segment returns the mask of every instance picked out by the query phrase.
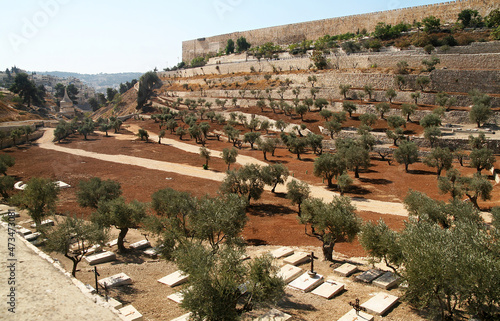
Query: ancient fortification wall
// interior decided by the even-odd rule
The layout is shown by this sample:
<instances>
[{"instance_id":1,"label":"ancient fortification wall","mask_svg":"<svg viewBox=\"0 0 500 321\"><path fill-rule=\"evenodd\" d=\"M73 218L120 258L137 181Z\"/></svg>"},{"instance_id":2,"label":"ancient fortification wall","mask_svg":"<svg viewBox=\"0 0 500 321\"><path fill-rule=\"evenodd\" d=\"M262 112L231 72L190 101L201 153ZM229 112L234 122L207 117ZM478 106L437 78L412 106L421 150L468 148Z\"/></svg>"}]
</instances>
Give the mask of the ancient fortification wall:
<instances>
[{"instance_id":1,"label":"ancient fortification wall","mask_svg":"<svg viewBox=\"0 0 500 321\"><path fill-rule=\"evenodd\" d=\"M190 62L194 57L217 52L224 47L228 39L236 39L243 36L254 46L263 44L267 42L273 42L277 44L289 44L307 39L314 40L327 34L332 35L354 32L366 28L369 32L373 31L378 22L384 22L388 24L396 24L402 22L410 23L421 20L429 15L433 15L445 22L455 22L459 13L465 9L471 9L478 10L481 15L486 15L492 10L500 7L500 2L496 0L460 0L450 2L385 11L306 22L232 33L205 38L200 38L183 42L183 61Z\"/></svg>"}]
</instances>

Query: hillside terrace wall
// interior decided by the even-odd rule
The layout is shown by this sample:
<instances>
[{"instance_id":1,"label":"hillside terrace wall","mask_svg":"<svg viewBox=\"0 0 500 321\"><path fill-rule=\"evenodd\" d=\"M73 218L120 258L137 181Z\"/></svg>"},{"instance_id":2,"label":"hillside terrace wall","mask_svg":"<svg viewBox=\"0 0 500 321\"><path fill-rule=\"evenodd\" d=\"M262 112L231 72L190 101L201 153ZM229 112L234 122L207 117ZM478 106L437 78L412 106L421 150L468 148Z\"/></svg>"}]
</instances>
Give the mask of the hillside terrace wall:
<instances>
[{"instance_id":1,"label":"hillside terrace wall","mask_svg":"<svg viewBox=\"0 0 500 321\"><path fill-rule=\"evenodd\" d=\"M406 103L413 103L414 101L411 96L413 92L421 89L414 83L418 75L406 75L407 82L402 91L398 90L393 74L375 74L333 71L314 74L318 80L315 86L319 88L318 97L329 99L342 99L339 88L339 84L349 84L354 88L349 91L349 98L357 98L358 93L363 92L363 86L370 85L375 89L372 98L378 101L386 101L385 91L390 88L394 88L398 94L394 101ZM500 92L500 71L476 71L472 72L463 70L435 70L430 73L431 85L427 88L434 92L421 92L418 103L435 105L436 93L442 91L449 92L457 99L456 106L469 106L473 103L467 94L470 90L479 88L482 92L493 94ZM291 88L300 88L301 92L298 98L303 99L310 97L310 83L306 80L310 74L285 74L273 75L272 79L278 77L282 81L288 78L292 82L289 89L284 94L285 99L294 99ZM216 98L233 97L240 99L239 90L227 90L213 89L204 91L205 95ZM219 80L223 82L245 84L246 82L243 76L228 76ZM205 84L204 79L184 79L178 81L183 84ZM178 92L181 96L195 97L200 96L200 92ZM492 107L500 107L500 97L492 97ZM259 81L263 79L263 75L251 75L251 81ZM275 87L271 96L276 99L280 98ZM248 89L244 97L252 97Z\"/></svg>"},{"instance_id":2,"label":"hillside terrace wall","mask_svg":"<svg viewBox=\"0 0 500 321\"><path fill-rule=\"evenodd\" d=\"M481 15L485 16L492 10L500 7L498 0L461 0L449 2L391 10L364 14L347 16L321 20L258 29L184 41L182 45L182 53L183 61L189 62L195 57L217 52L224 48L228 39L236 39L243 36L254 46L262 45L267 42L272 42L283 45L298 42L304 40L315 40L327 34L334 35L366 29L371 33L379 21L394 25L401 22L410 23L421 20L432 14L443 22L455 22L459 13L465 9L471 9L478 10Z\"/></svg>"}]
</instances>

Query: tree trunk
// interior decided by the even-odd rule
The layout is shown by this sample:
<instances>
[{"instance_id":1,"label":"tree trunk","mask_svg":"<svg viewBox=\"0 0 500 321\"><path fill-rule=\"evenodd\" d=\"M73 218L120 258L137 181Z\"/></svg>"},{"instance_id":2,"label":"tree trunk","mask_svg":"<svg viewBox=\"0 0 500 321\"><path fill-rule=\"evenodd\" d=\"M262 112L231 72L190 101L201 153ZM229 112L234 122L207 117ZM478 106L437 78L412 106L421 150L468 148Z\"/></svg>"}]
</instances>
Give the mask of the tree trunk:
<instances>
[{"instance_id":1,"label":"tree trunk","mask_svg":"<svg viewBox=\"0 0 500 321\"><path fill-rule=\"evenodd\" d=\"M355 172L354 170L355 174L355 178L359 178L359 169L357 165L355 168Z\"/></svg>"},{"instance_id":2,"label":"tree trunk","mask_svg":"<svg viewBox=\"0 0 500 321\"><path fill-rule=\"evenodd\" d=\"M332 178L333 177L327 177L328 185L328 187L333 187Z\"/></svg>"},{"instance_id":3,"label":"tree trunk","mask_svg":"<svg viewBox=\"0 0 500 321\"><path fill-rule=\"evenodd\" d=\"M324 260L327 261L333 262L333 250L335 243L331 242L332 243L323 243L322 248L323 253L324 257Z\"/></svg>"},{"instance_id":4,"label":"tree trunk","mask_svg":"<svg viewBox=\"0 0 500 321\"><path fill-rule=\"evenodd\" d=\"M273 187L271 191L273 193L275 193L275 190L278 184L277 182L276 182Z\"/></svg>"},{"instance_id":5,"label":"tree trunk","mask_svg":"<svg viewBox=\"0 0 500 321\"><path fill-rule=\"evenodd\" d=\"M410 164L406 163L405 164L405 171L407 174L408 170L408 165Z\"/></svg>"},{"instance_id":6,"label":"tree trunk","mask_svg":"<svg viewBox=\"0 0 500 321\"><path fill-rule=\"evenodd\" d=\"M127 251L127 250L124 246L124 239L128 231L128 228L121 228L119 234L117 242L118 249L120 253L123 253Z\"/></svg>"},{"instance_id":7,"label":"tree trunk","mask_svg":"<svg viewBox=\"0 0 500 321\"><path fill-rule=\"evenodd\" d=\"M71 260L73 263L72 272L72 276L75 277L76 277L76 272L77 266L79 262L75 257L72 257L67 254L64 254L64 256Z\"/></svg>"},{"instance_id":8,"label":"tree trunk","mask_svg":"<svg viewBox=\"0 0 500 321\"><path fill-rule=\"evenodd\" d=\"M264 160L268 161L267 160L267 157L266 152L263 152Z\"/></svg>"}]
</instances>

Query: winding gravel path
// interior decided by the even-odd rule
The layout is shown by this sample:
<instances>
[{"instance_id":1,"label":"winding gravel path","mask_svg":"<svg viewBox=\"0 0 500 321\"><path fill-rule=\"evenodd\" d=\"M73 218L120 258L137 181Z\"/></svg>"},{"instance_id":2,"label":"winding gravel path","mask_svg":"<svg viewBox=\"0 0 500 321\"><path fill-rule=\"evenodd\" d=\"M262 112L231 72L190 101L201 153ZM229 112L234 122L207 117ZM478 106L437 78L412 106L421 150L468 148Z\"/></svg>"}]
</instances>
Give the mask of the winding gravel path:
<instances>
[{"instance_id":1,"label":"winding gravel path","mask_svg":"<svg viewBox=\"0 0 500 321\"><path fill-rule=\"evenodd\" d=\"M150 169L165 171L193 177L207 179L215 181L222 181L225 177L225 173L218 173L208 170L204 170L198 167L187 165L161 161L125 155L113 155L91 152L85 150L63 147L57 144L53 143L54 133L54 129L45 129L44 135L38 140L40 149L41 148L67 153L79 156L92 158L110 162L138 166ZM388 202L359 198L352 198L352 202L358 210L366 211L370 211L383 214L389 214L403 216L408 216L408 212L402 203ZM199 147L168 138L162 138L162 144L166 144L190 153L199 154ZM327 191L324 187L308 184L311 190L311 194L315 197L320 198L328 202L339 193ZM251 157L240 154L237 158L237 163L243 165L252 163L264 166L268 164ZM286 184L277 186L276 192L286 193ZM211 157L220 157L220 151L214 150L210 150L213 156ZM133 125L128 129L136 133L140 127ZM150 140L158 140L158 137L150 132ZM291 176L286 183L296 179ZM122 139L130 139L131 136L122 137ZM272 189L266 186L267 191Z\"/></svg>"}]
</instances>

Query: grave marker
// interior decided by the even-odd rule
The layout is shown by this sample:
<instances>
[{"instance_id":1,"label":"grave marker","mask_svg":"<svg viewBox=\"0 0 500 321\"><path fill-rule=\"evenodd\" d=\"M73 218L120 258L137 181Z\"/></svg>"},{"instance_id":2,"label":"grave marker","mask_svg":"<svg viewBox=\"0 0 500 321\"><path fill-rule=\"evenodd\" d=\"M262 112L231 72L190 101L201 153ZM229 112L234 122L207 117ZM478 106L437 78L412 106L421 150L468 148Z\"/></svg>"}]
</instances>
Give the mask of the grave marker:
<instances>
[{"instance_id":1,"label":"grave marker","mask_svg":"<svg viewBox=\"0 0 500 321\"><path fill-rule=\"evenodd\" d=\"M41 234L42 233L36 232L34 233L33 233L25 235L25 239L30 242L32 242L36 240Z\"/></svg>"},{"instance_id":2,"label":"grave marker","mask_svg":"<svg viewBox=\"0 0 500 321\"><path fill-rule=\"evenodd\" d=\"M305 292L308 292L312 290L318 286L323 283L324 280L322 275L317 274L313 275L309 274L310 270L306 272L296 279L289 284L290 287L295 288L301 290Z\"/></svg>"},{"instance_id":3,"label":"grave marker","mask_svg":"<svg viewBox=\"0 0 500 321\"><path fill-rule=\"evenodd\" d=\"M172 321L189 321L190 317L192 313L190 312L188 313L187 313L181 316L171 320Z\"/></svg>"},{"instance_id":4,"label":"grave marker","mask_svg":"<svg viewBox=\"0 0 500 321\"><path fill-rule=\"evenodd\" d=\"M284 279L285 283L289 283L295 279L303 273L302 269L298 267L294 266L290 264L287 264L280 268L280 269L278 273L278 276Z\"/></svg>"},{"instance_id":5,"label":"grave marker","mask_svg":"<svg viewBox=\"0 0 500 321\"><path fill-rule=\"evenodd\" d=\"M168 296L167 297L167 298L179 304L182 303L183 299L184 296L182 292L177 292L172 294Z\"/></svg>"},{"instance_id":6,"label":"grave marker","mask_svg":"<svg viewBox=\"0 0 500 321\"><path fill-rule=\"evenodd\" d=\"M334 268L334 272L339 274L345 277L349 277L351 274L355 273L358 269L356 265L348 263L344 263L339 267L335 269Z\"/></svg>"},{"instance_id":7,"label":"grave marker","mask_svg":"<svg viewBox=\"0 0 500 321\"><path fill-rule=\"evenodd\" d=\"M89 256L85 256L85 260L91 265L99 264L108 262L116 260L116 254L113 252L107 251L105 251L100 253L91 255Z\"/></svg>"},{"instance_id":8,"label":"grave marker","mask_svg":"<svg viewBox=\"0 0 500 321\"><path fill-rule=\"evenodd\" d=\"M120 309L119 308L120 315L121 313L120 317L125 321L142 321L143 317L131 304Z\"/></svg>"},{"instance_id":9,"label":"grave marker","mask_svg":"<svg viewBox=\"0 0 500 321\"><path fill-rule=\"evenodd\" d=\"M310 256L306 253L300 252L298 252L284 259L283 262L287 264L295 265L295 266L306 262L309 260Z\"/></svg>"},{"instance_id":10,"label":"grave marker","mask_svg":"<svg viewBox=\"0 0 500 321\"><path fill-rule=\"evenodd\" d=\"M311 293L316 295L321 296L327 299L330 299L343 291L345 287L343 283L338 282L331 280L327 280L322 284L312 291Z\"/></svg>"},{"instance_id":11,"label":"grave marker","mask_svg":"<svg viewBox=\"0 0 500 321\"><path fill-rule=\"evenodd\" d=\"M188 275L183 275L185 274L181 271L179 270L166 276L158 280L158 282L165 284L171 287L173 287L181 284L186 282L188 279Z\"/></svg>"},{"instance_id":12,"label":"grave marker","mask_svg":"<svg viewBox=\"0 0 500 321\"><path fill-rule=\"evenodd\" d=\"M372 282L373 280L381 276L384 272L384 271L376 269L371 269L367 271L366 271L361 274L357 276L356 275L356 280L359 281L363 282L368 283Z\"/></svg>"},{"instance_id":13,"label":"grave marker","mask_svg":"<svg viewBox=\"0 0 500 321\"><path fill-rule=\"evenodd\" d=\"M400 281L400 277L399 277L393 273L388 271L373 281L372 284L376 286L387 290L397 285Z\"/></svg>"},{"instance_id":14,"label":"grave marker","mask_svg":"<svg viewBox=\"0 0 500 321\"><path fill-rule=\"evenodd\" d=\"M283 257L288 256L294 253L294 250L290 248L286 247L282 247L271 252L271 254L273 257L278 259Z\"/></svg>"},{"instance_id":15,"label":"grave marker","mask_svg":"<svg viewBox=\"0 0 500 321\"><path fill-rule=\"evenodd\" d=\"M374 317L371 315L367 313L361 311L357 312L356 310L352 309L346 314L337 321L373 321Z\"/></svg>"},{"instance_id":16,"label":"grave marker","mask_svg":"<svg viewBox=\"0 0 500 321\"><path fill-rule=\"evenodd\" d=\"M108 288L132 284L132 282L131 278L124 273L120 273L115 275L102 279L98 281L99 285L104 288L106 287Z\"/></svg>"},{"instance_id":17,"label":"grave marker","mask_svg":"<svg viewBox=\"0 0 500 321\"><path fill-rule=\"evenodd\" d=\"M253 320L260 321L285 321L291 318L291 315L287 314L274 308L262 315L258 317L253 319Z\"/></svg>"},{"instance_id":18,"label":"grave marker","mask_svg":"<svg viewBox=\"0 0 500 321\"><path fill-rule=\"evenodd\" d=\"M50 219L48 219L41 222L42 227L43 226L54 226L54 221ZM36 223L34 223L30 225L32 228L36 228Z\"/></svg>"},{"instance_id":19,"label":"grave marker","mask_svg":"<svg viewBox=\"0 0 500 321\"><path fill-rule=\"evenodd\" d=\"M365 308L368 312L379 315L383 315L395 304L396 304L399 298L393 295L388 294L381 292L373 297L369 300L361 305L361 307Z\"/></svg>"},{"instance_id":20,"label":"grave marker","mask_svg":"<svg viewBox=\"0 0 500 321\"><path fill-rule=\"evenodd\" d=\"M139 250L151 247L151 243L147 240L142 240L137 242L136 242L130 245L130 248L137 250Z\"/></svg>"}]
</instances>

